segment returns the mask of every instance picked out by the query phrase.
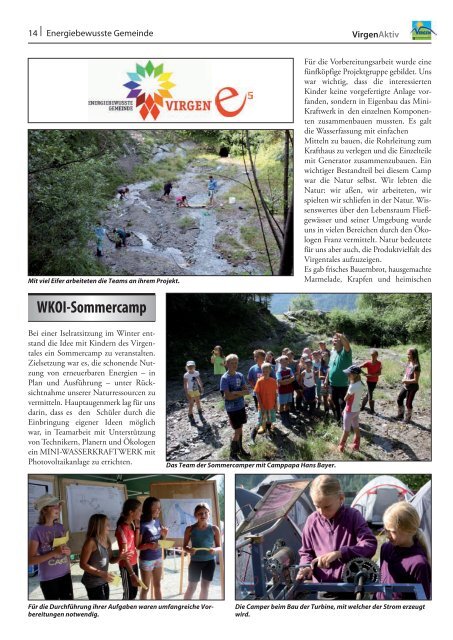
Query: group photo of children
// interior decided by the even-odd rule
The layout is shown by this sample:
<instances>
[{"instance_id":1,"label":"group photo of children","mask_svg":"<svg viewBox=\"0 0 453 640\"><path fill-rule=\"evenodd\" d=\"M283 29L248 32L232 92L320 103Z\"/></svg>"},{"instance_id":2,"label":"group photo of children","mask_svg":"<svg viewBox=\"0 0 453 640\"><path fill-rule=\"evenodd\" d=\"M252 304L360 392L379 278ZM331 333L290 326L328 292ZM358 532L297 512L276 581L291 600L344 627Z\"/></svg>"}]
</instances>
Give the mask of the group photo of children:
<instances>
[{"instance_id":1,"label":"group photo of children","mask_svg":"<svg viewBox=\"0 0 453 640\"><path fill-rule=\"evenodd\" d=\"M131 475L118 479L117 475L108 482L108 476L101 482L88 475L60 476L30 476L28 481L29 493L29 540L28 555L30 600L101 600L224 599L223 537L224 476L195 476Z\"/></svg>"},{"instance_id":2,"label":"group photo of children","mask_svg":"<svg viewBox=\"0 0 453 640\"><path fill-rule=\"evenodd\" d=\"M400 448L412 459L430 458L430 336L426 336L427 341L393 345L386 344L385 326L379 336L379 325L375 322L368 337L359 311L360 331L353 325L354 311L348 315L335 310L322 312L311 309L293 309L285 314L272 314L272 294L269 300L244 300L242 311L244 324L256 322L256 336L262 328L288 341L277 347L275 336L253 340L257 347L247 352L244 348L244 330L238 315L237 326L241 337L235 345L234 336L227 336L227 343L213 345L210 354L200 354L197 347L189 352L193 357L185 362L179 389L179 402L169 402L167 412L167 435L171 444L172 415L177 411L179 432L186 431L185 450L189 436L198 437L206 444L211 441L220 456L234 460L251 460L278 457L287 449L302 459L391 459L391 451ZM212 306L239 303L241 294L211 295ZM409 449L412 436L418 441L420 432L426 436L426 450L418 454ZM231 435L221 439L223 446L219 446L220 428ZM384 445L383 458L375 448L376 443ZM171 382L166 391L177 397ZM325 334L330 325L336 328L331 335ZM203 323L203 316L198 312L197 323ZM383 295L383 303L394 303ZM414 301L406 300L409 310ZM303 325L310 325L309 335ZM343 330L342 319L348 331ZM311 331L316 327L318 335Z\"/></svg>"},{"instance_id":3,"label":"group photo of children","mask_svg":"<svg viewBox=\"0 0 453 640\"><path fill-rule=\"evenodd\" d=\"M29 130L29 178L28 259L30 276L167 275L292 275L293 268L293 132L289 130L126 130L105 129L101 130ZM63 160L55 160L55 148Z\"/></svg>"},{"instance_id":4,"label":"group photo of children","mask_svg":"<svg viewBox=\"0 0 453 640\"><path fill-rule=\"evenodd\" d=\"M379 600L429 600L431 596L431 565L432 519L431 477L427 475L377 476L362 474L305 476L253 475L236 475L236 591L238 599ZM259 569L259 559L264 567L263 574ZM259 542L260 550L252 550ZM254 560L260 552L263 557Z\"/></svg>"}]
</instances>

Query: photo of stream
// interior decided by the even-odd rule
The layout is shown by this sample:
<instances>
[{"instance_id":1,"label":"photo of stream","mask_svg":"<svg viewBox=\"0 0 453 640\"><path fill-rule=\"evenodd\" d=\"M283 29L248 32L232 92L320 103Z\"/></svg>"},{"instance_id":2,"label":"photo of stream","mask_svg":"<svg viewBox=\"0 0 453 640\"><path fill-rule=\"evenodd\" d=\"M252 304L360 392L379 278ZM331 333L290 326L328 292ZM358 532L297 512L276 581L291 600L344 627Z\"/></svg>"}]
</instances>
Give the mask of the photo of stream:
<instances>
[{"instance_id":1,"label":"photo of stream","mask_svg":"<svg viewBox=\"0 0 453 640\"><path fill-rule=\"evenodd\" d=\"M30 130L29 135L29 275L89 276L102 275L291 275L293 271L293 131L284 130Z\"/></svg>"}]
</instances>

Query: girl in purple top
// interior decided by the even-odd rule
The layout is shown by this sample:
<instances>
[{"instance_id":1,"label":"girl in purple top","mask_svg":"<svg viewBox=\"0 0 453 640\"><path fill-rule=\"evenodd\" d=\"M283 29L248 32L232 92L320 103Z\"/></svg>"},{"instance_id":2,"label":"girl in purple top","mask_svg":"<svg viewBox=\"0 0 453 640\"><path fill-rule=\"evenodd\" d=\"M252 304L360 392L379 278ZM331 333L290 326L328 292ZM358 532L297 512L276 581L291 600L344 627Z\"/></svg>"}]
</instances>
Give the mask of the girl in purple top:
<instances>
[{"instance_id":1,"label":"girl in purple top","mask_svg":"<svg viewBox=\"0 0 453 640\"><path fill-rule=\"evenodd\" d=\"M313 480L310 487L310 494L316 510L307 519L302 532L302 546L299 552L300 556L300 569L297 576L297 580L312 579L316 582L342 582L342 572L345 563L358 556L370 558L374 555L378 542L358 510L344 506L345 497L338 479L329 475L320 475Z\"/></svg>"},{"instance_id":2,"label":"girl in purple top","mask_svg":"<svg viewBox=\"0 0 453 640\"><path fill-rule=\"evenodd\" d=\"M397 502L390 506L384 513L383 520L385 529L389 542L382 545L380 555L381 582L385 584L404 583L418 583L422 585L427 599L431 598L431 569L428 549L424 535L420 528L420 516L414 507L406 502ZM394 593L391 599L415 599L415 595L408 593ZM377 599L384 599L384 594L378 592Z\"/></svg>"},{"instance_id":3,"label":"girl in purple top","mask_svg":"<svg viewBox=\"0 0 453 640\"><path fill-rule=\"evenodd\" d=\"M159 539L164 539L168 533L168 529L162 526L159 519L160 511L160 501L154 497L147 497L143 504L143 509L140 524L140 535L138 547L140 554L139 565L141 578L147 589L141 589L140 598L142 600L147 599L149 586L152 579L154 600L162 600L161 585L163 563L162 556L162 551L158 543Z\"/></svg>"},{"instance_id":4,"label":"girl in purple top","mask_svg":"<svg viewBox=\"0 0 453 640\"><path fill-rule=\"evenodd\" d=\"M33 527L30 533L28 560L28 565L38 565L40 585L45 600L73 600L73 593L69 558L71 551L67 545L54 546L54 539L65 537L65 529L59 521L61 501L52 495L45 494L36 501L35 508L40 511L37 525Z\"/></svg>"}]
</instances>

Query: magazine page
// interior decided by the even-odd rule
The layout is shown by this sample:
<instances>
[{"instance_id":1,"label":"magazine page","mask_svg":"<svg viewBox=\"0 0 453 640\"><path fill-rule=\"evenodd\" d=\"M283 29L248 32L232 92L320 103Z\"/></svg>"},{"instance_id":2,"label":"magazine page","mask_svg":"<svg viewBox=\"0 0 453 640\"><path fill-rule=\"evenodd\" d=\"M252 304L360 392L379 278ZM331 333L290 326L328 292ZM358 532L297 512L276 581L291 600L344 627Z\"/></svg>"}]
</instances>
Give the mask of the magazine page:
<instances>
[{"instance_id":1,"label":"magazine page","mask_svg":"<svg viewBox=\"0 0 453 640\"><path fill-rule=\"evenodd\" d=\"M442 550L447 549L444 513L432 507L432 492L447 492L448 432L433 439L432 424L448 422L448 387L438 354L445 329L449 223L446 207L448 128L446 11L419 3L382 3L377 11L356 3L305 8L290 3L247 5L235 1L226 6L171 2L161 8L80 2L75 11L52 1L15 9L8 38L15 66L14 97L7 96L5 196L8 236L3 257L9 304L5 314L5 478L12 483L19 552L7 563L12 580L1 597L16 629L42 637L55 630L70 638L97 630L129 632L148 623L160 634L195 632L195 615L269 638L302 618L307 633L351 633L351 611L359 613L370 637L382 637L383 627L423 638L444 610L448 595Z\"/></svg>"}]
</instances>

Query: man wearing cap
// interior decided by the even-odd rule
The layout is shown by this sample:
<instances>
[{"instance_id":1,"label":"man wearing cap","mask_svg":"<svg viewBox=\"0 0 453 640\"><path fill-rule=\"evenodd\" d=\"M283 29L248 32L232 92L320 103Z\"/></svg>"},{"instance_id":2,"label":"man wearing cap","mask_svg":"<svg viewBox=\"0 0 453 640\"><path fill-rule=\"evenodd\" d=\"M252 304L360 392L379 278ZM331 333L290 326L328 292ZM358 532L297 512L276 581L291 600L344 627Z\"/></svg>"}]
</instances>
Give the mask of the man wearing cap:
<instances>
[{"instance_id":1,"label":"man wearing cap","mask_svg":"<svg viewBox=\"0 0 453 640\"><path fill-rule=\"evenodd\" d=\"M333 348L330 355L329 368L325 383L326 387L330 384L332 391L332 399L336 419L341 422L344 405L344 401L348 388L348 375L343 371L352 365L352 352L350 344L346 337L342 333L336 332L332 338Z\"/></svg>"},{"instance_id":2,"label":"man wearing cap","mask_svg":"<svg viewBox=\"0 0 453 640\"><path fill-rule=\"evenodd\" d=\"M28 560L29 565L38 565L38 571L41 590L46 600L73 600L73 595L69 557L71 552L68 546L64 543L65 529L59 521L60 517L60 507L63 501L52 495L44 494L35 502L35 509L39 512L38 523L30 530ZM54 543L59 539L63 539L63 544Z\"/></svg>"}]
</instances>

